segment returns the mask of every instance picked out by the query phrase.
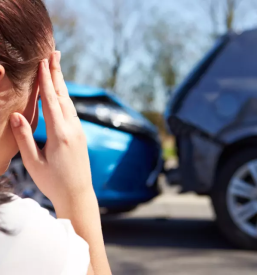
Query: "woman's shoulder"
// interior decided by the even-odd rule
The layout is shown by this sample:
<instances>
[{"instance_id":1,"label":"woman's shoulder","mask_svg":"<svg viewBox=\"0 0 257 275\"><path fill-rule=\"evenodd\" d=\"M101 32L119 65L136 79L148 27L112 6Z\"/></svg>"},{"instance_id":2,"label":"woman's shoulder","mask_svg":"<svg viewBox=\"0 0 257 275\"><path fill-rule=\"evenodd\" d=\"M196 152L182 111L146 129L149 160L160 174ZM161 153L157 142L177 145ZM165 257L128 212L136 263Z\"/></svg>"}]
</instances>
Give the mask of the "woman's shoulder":
<instances>
[{"instance_id":1,"label":"woman's shoulder","mask_svg":"<svg viewBox=\"0 0 257 275\"><path fill-rule=\"evenodd\" d=\"M37 202L31 199L22 199L16 195L12 195L12 199L11 202L5 204L0 206L1 220L1 227L5 227L7 230L16 232L16 234L20 233L32 220L45 218L49 216L49 212L45 209L41 207Z\"/></svg>"},{"instance_id":2,"label":"woman's shoulder","mask_svg":"<svg viewBox=\"0 0 257 275\"><path fill-rule=\"evenodd\" d=\"M38 203L30 199L22 199L15 196L11 202L0 207L1 226L8 230L11 233L7 235L0 232L0 274L6 274L10 275L21 274L61 274L59 275L74 274L72 271L78 269L77 274L86 274L87 267L89 264L89 251L87 243L75 233L75 232L69 220L58 220L51 216L48 211L40 207Z\"/></svg>"}]
</instances>

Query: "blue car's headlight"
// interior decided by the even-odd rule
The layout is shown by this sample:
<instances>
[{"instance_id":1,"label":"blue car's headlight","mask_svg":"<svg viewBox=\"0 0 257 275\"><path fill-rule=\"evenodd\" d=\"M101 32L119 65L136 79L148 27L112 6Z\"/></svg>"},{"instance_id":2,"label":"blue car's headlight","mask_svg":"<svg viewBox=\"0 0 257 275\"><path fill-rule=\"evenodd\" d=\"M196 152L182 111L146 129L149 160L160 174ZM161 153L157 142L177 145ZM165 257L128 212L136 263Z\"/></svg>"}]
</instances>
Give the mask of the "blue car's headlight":
<instances>
[{"instance_id":1,"label":"blue car's headlight","mask_svg":"<svg viewBox=\"0 0 257 275\"><path fill-rule=\"evenodd\" d=\"M154 126L146 119L142 116L138 114L133 113L132 115L129 111L107 98L99 98L93 99L87 98L83 98L79 99L73 99L78 115L81 119L89 121L106 126L111 128L115 128L120 130L137 134L142 134L146 135L157 136L157 132Z\"/></svg>"}]
</instances>

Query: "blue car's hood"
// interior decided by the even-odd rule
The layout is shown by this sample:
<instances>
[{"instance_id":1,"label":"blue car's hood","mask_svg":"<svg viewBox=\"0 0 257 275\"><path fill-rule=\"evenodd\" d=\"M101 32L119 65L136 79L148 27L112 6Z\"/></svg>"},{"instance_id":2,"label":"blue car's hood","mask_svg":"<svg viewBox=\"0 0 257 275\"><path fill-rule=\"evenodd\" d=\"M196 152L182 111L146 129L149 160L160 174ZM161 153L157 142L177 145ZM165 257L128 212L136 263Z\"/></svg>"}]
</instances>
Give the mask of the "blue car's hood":
<instances>
[{"instance_id":1,"label":"blue car's hood","mask_svg":"<svg viewBox=\"0 0 257 275\"><path fill-rule=\"evenodd\" d=\"M79 97L83 98L88 98L92 97L95 98L99 97L99 102L101 99L101 97L107 97L114 102L124 110L137 122L135 127L139 127L137 131L141 130L151 136L157 137L157 130L155 126L151 123L143 116L132 108L122 102L119 98L105 90L100 88L93 88L89 86L81 85L74 84L70 82L66 82L70 97L80 98ZM38 103L39 109L39 122L37 130L34 135L37 139L39 141L45 142L46 138L45 122L44 119L42 107L42 102L40 99Z\"/></svg>"},{"instance_id":2,"label":"blue car's hood","mask_svg":"<svg viewBox=\"0 0 257 275\"><path fill-rule=\"evenodd\" d=\"M111 99L124 109L133 117L137 119L142 119L143 117L142 115L123 102L116 96L101 88L97 88L84 85L81 85L70 82L66 82L66 83L70 96L77 97L92 97L105 96L110 98Z\"/></svg>"},{"instance_id":3,"label":"blue car's hood","mask_svg":"<svg viewBox=\"0 0 257 275\"><path fill-rule=\"evenodd\" d=\"M155 126L153 125L144 117L138 112L123 102L115 95L101 88L96 88L84 85L81 85L70 82L66 82L66 83L70 96L75 97L99 97L103 96L108 97L122 108L135 119L138 120L144 121L145 125L148 125L148 128L151 128L153 132L157 134L157 130Z\"/></svg>"},{"instance_id":4,"label":"blue car's hood","mask_svg":"<svg viewBox=\"0 0 257 275\"><path fill-rule=\"evenodd\" d=\"M103 96L107 96L107 92L104 90L100 88L94 88L89 86L76 84L71 82L66 82L66 83L70 96L79 97L88 97Z\"/></svg>"}]
</instances>

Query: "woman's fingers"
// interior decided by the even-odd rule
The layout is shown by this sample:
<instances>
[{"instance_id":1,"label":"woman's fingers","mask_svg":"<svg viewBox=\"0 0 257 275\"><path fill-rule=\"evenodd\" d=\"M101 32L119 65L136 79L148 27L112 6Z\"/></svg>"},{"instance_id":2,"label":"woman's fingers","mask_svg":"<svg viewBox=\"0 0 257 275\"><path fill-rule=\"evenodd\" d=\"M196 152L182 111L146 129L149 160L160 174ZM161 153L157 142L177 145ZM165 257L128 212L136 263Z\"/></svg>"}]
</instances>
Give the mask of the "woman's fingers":
<instances>
[{"instance_id":1,"label":"woman's fingers","mask_svg":"<svg viewBox=\"0 0 257 275\"><path fill-rule=\"evenodd\" d=\"M61 52L57 51L51 54L50 70L55 91L58 97L59 103L61 107L63 114L64 118L67 119L76 115L76 110L73 103L70 98L69 95L67 87L65 83L61 68L60 62L61 58Z\"/></svg>"},{"instance_id":2,"label":"woman's fingers","mask_svg":"<svg viewBox=\"0 0 257 275\"><path fill-rule=\"evenodd\" d=\"M61 59L61 53L58 51L56 51L52 53L51 57L50 66L50 70L55 91L57 95L63 97L67 97L69 96L67 87L66 86L61 69L60 61Z\"/></svg>"},{"instance_id":3,"label":"woman's fingers","mask_svg":"<svg viewBox=\"0 0 257 275\"><path fill-rule=\"evenodd\" d=\"M30 172L37 164L38 166L39 160L41 163L44 159L44 158L37 146L34 140L31 127L25 117L18 113L15 113L11 115L10 119L12 130L20 151L25 166Z\"/></svg>"},{"instance_id":4,"label":"woman's fingers","mask_svg":"<svg viewBox=\"0 0 257 275\"><path fill-rule=\"evenodd\" d=\"M48 137L51 137L52 134L57 135L62 134L62 130L64 125L64 121L62 111L55 91L49 67L49 62L45 59L40 63L39 76L39 84L40 92L42 103L43 112L46 124L46 128Z\"/></svg>"}]
</instances>

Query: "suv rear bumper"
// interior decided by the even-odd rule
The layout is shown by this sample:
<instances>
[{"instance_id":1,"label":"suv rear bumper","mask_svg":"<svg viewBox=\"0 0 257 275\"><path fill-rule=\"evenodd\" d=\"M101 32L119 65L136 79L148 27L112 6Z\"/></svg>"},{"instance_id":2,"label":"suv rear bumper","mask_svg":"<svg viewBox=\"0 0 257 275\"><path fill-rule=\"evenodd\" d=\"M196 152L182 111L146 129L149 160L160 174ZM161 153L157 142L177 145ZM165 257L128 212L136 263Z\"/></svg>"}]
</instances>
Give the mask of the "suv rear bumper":
<instances>
[{"instance_id":1,"label":"suv rear bumper","mask_svg":"<svg viewBox=\"0 0 257 275\"><path fill-rule=\"evenodd\" d=\"M214 180L214 176L216 171L217 163L223 147L223 144L219 141L198 129L174 117L173 117L169 124L171 130L175 137L179 163L179 168L175 171L168 171L167 178L170 184L179 184L182 188L182 192L194 191L200 194L205 194L210 192Z\"/></svg>"}]
</instances>

